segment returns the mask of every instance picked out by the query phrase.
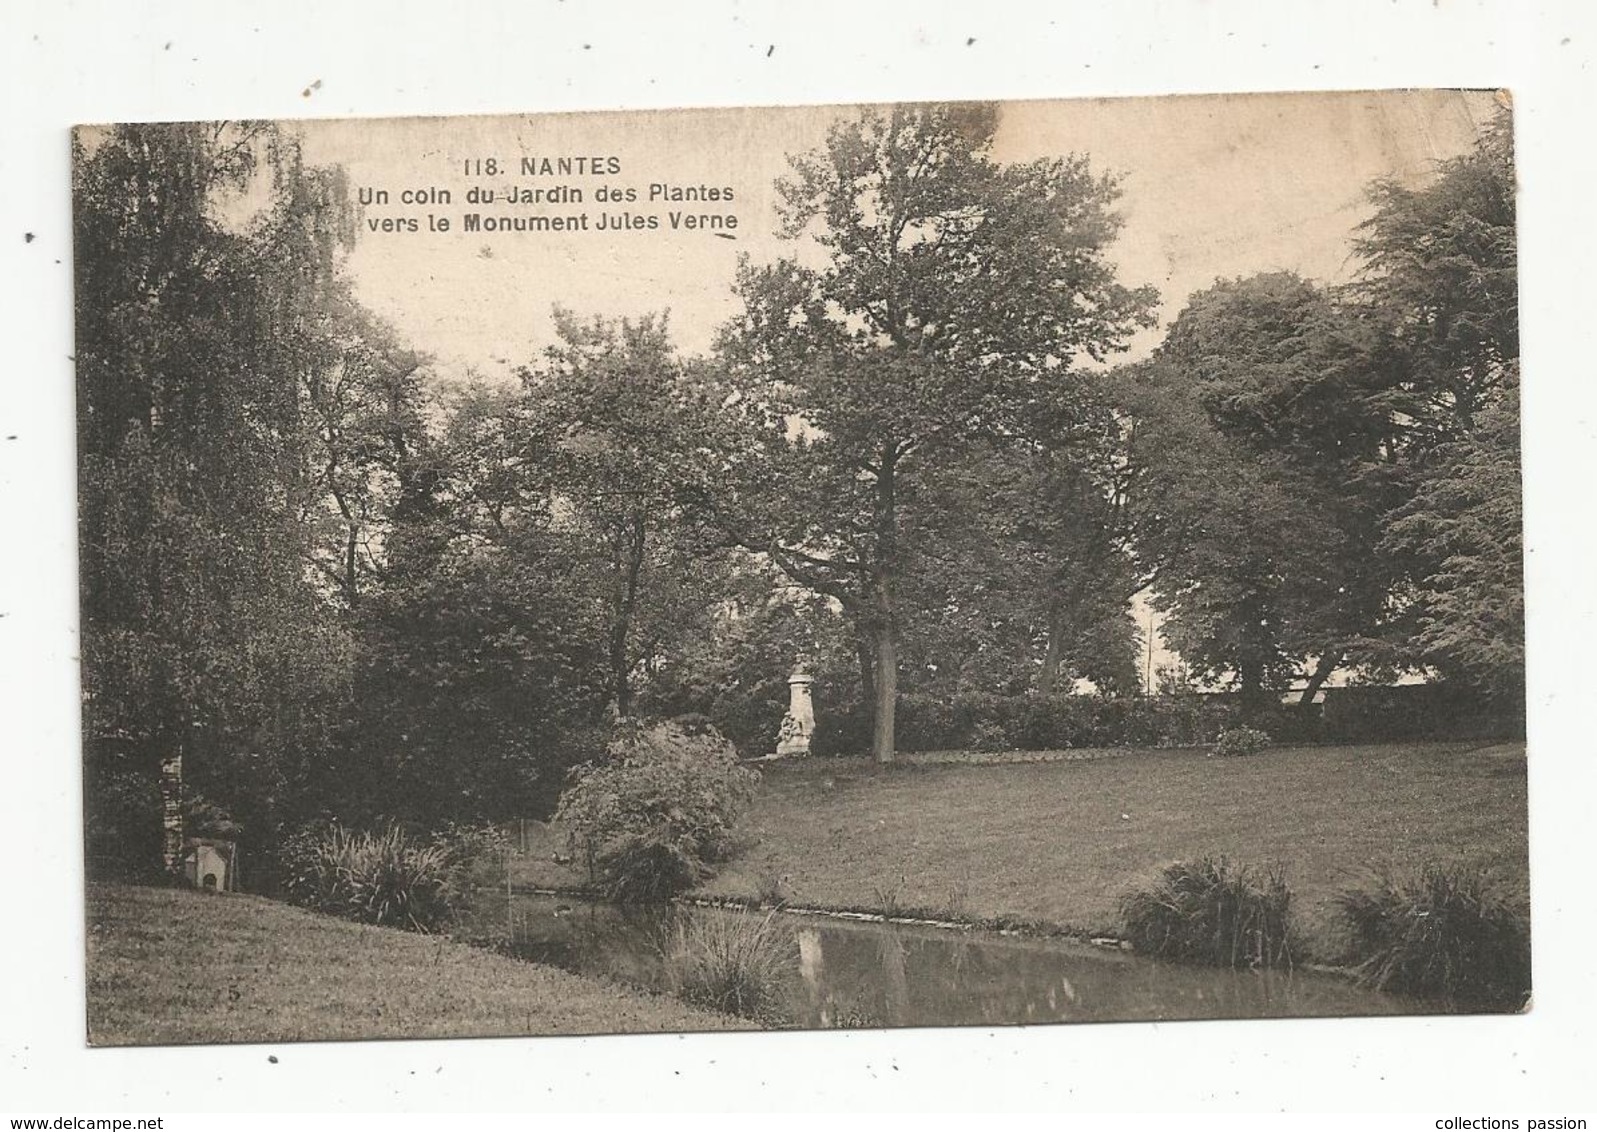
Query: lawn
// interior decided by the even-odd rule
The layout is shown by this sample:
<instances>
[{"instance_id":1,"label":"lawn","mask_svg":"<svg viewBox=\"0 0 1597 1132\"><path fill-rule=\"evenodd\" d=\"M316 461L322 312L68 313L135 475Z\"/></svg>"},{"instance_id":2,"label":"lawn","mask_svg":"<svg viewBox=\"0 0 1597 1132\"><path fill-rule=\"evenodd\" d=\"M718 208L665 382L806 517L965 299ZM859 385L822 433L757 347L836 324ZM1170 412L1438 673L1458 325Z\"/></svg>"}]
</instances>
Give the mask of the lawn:
<instances>
[{"instance_id":1,"label":"lawn","mask_svg":"<svg viewBox=\"0 0 1597 1132\"><path fill-rule=\"evenodd\" d=\"M88 893L88 1040L95 1045L605 1033L745 1028L745 1023L658 996L524 962L436 937L349 923L252 896L93 884Z\"/></svg>"},{"instance_id":2,"label":"lawn","mask_svg":"<svg viewBox=\"0 0 1597 1132\"><path fill-rule=\"evenodd\" d=\"M966 919L1014 917L1096 934L1116 932L1118 899L1128 886L1164 862L1213 853L1256 864L1282 863L1294 892L1295 914L1312 950L1328 959L1338 944L1329 902L1336 890L1374 865L1458 858L1484 861L1518 881L1527 871L1527 803L1523 744L1434 744L1276 749L1248 758L1218 759L1197 751L1141 752L1094 761L883 767L861 760L810 759L769 765L745 830L751 845L703 889L708 895L751 896L777 877L791 901L812 906L879 909L893 905Z\"/></svg>"}]
</instances>

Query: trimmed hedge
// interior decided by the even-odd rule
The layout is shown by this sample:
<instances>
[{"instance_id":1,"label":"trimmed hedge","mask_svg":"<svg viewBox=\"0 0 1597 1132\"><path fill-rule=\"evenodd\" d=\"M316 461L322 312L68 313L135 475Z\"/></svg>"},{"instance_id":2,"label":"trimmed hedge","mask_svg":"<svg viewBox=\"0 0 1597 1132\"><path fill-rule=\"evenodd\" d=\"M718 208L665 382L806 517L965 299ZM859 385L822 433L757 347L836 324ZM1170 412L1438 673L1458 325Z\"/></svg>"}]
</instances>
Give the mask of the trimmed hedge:
<instances>
[{"instance_id":1,"label":"trimmed hedge","mask_svg":"<svg viewBox=\"0 0 1597 1132\"><path fill-rule=\"evenodd\" d=\"M1493 701L1463 683L1442 682L1395 686L1357 686L1326 689L1323 713L1325 738L1338 743L1384 742L1423 739L1519 739L1525 735L1525 706L1523 697Z\"/></svg>"},{"instance_id":2,"label":"trimmed hedge","mask_svg":"<svg viewBox=\"0 0 1597 1132\"><path fill-rule=\"evenodd\" d=\"M1113 698L1073 695L1047 697L970 694L945 700L914 694L900 696L895 723L897 747L904 752L939 750L1046 750L1088 747L1190 747L1210 744L1239 718L1235 697L1202 695L1142 698ZM836 712L819 711L811 750L818 755L851 755L868 751L871 740L871 715L868 707Z\"/></svg>"},{"instance_id":3,"label":"trimmed hedge","mask_svg":"<svg viewBox=\"0 0 1597 1132\"><path fill-rule=\"evenodd\" d=\"M944 750L1048 750L1093 747L1175 748L1213 745L1223 732L1242 726L1241 698L1233 692L1115 697L1081 695L1017 696L971 693L944 699L911 692L900 695L896 717L896 747L905 752ZM1356 687L1328 689L1324 705L1273 704L1246 724L1268 735L1274 744L1373 743L1424 738L1522 738L1523 705L1489 703L1460 685L1433 684L1396 687ZM811 751L818 755L857 755L870 750L872 730L871 705L831 706L820 700Z\"/></svg>"}]
</instances>

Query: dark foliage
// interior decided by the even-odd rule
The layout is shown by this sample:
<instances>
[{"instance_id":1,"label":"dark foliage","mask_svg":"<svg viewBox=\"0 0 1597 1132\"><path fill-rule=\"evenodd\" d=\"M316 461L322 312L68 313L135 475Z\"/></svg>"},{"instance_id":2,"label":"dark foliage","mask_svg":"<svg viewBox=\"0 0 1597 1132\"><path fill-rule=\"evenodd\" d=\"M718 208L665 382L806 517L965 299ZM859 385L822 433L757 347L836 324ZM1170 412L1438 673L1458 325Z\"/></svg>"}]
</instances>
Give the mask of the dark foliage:
<instances>
[{"instance_id":1,"label":"dark foliage","mask_svg":"<svg viewBox=\"0 0 1597 1132\"><path fill-rule=\"evenodd\" d=\"M510 554L451 554L367 603L361 662L356 675L358 728L339 761L336 792L343 814L361 822L386 813L431 827L445 820L501 820L513 816L547 816L570 768L599 749L588 733L599 710L602 683L598 628L580 597L562 579Z\"/></svg>"},{"instance_id":2,"label":"dark foliage","mask_svg":"<svg viewBox=\"0 0 1597 1132\"><path fill-rule=\"evenodd\" d=\"M150 881L161 879L162 807L158 776L154 770L91 762L86 771L84 817L86 865L89 876Z\"/></svg>"},{"instance_id":3,"label":"dark foliage","mask_svg":"<svg viewBox=\"0 0 1597 1132\"><path fill-rule=\"evenodd\" d=\"M606 896L618 902L652 904L664 903L693 887L712 871L695 852L691 840L672 830L666 822L642 832L623 834L609 843L595 858Z\"/></svg>"}]
</instances>

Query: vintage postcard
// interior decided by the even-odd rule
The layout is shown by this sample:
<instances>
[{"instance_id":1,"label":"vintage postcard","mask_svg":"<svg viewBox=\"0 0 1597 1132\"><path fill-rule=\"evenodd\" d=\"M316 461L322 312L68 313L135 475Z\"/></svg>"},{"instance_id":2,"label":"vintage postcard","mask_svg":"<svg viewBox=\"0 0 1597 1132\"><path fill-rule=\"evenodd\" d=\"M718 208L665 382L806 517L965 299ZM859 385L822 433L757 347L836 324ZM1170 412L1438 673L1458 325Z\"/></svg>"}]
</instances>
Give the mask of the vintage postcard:
<instances>
[{"instance_id":1,"label":"vintage postcard","mask_svg":"<svg viewBox=\"0 0 1597 1132\"><path fill-rule=\"evenodd\" d=\"M1521 1011L1530 1005L1517 263L1511 99L1497 90L1406 90L1006 103L932 103L385 120L239 121L81 126L72 139L90 1043L98 1045L787 1028L932 1026Z\"/></svg>"}]
</instances>

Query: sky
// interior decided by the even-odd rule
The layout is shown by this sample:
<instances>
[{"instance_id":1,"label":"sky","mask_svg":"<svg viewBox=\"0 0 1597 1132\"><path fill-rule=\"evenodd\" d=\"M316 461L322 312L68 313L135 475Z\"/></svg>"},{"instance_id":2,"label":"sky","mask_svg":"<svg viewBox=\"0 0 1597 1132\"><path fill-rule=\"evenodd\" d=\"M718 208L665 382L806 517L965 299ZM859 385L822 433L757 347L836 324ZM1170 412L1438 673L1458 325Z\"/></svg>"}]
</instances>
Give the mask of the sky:
<instances>
[{"instance_id":1,"label":"sky","mask_svg":"<svg viewBox=\"0 0 1597 1132\"><path fill-rule=\"evenodd\" d=\"M396 327L411 346L434 355L442 375L508 376L548 345L556 303L582 314L636 315L669 309L676 342L687 354L707 351L716 327L736 311L730 284L740 253L760 263L795 250L776 236L774 181L788 170L787 155L813 149L849 107L790 107L461 118L304 122L308 161L345 167L353 193L389 193L387 204L369 203L348 268L359 298ZM1154 284L1162 296L1161 322L1174 318L1189 294L1219 278L1284 268L1326 282L1350 277L1349 234L1368 213L1366 186L1379 177L1417 184L1442 160L1467 150L1496 108L1494 92L1391 91L1323 94L1237 95L1003 103L993 156L1001 162L1084 152L1095 169L1122 177L1124 229L1110 253L1126 285ZM471 212L487 215L589 214L589 231L466 233L462 218ZM465 196L473 188L574 186L585 192L583 204L473 205ZM733 199L682 205L646 199L651 184L731 190ZM586 158L601 174L519 174L521 159ZM679 210L736 217L734 230L672 229L668 213ZM599 213L654 215L656 229L595 232ZM450 194L449 204L406 204L399 199L405 190ZM637 192L635 203L599 203L599 186ZM1147 352L1159 338L1155 330L1135 340L1131 356ZM383 221L416 222L418 231L380 231ZM451 222L448 233L431 229L428 216ZM497 160L501 173L472 175Z\"/></svg>"}]
</instances>

